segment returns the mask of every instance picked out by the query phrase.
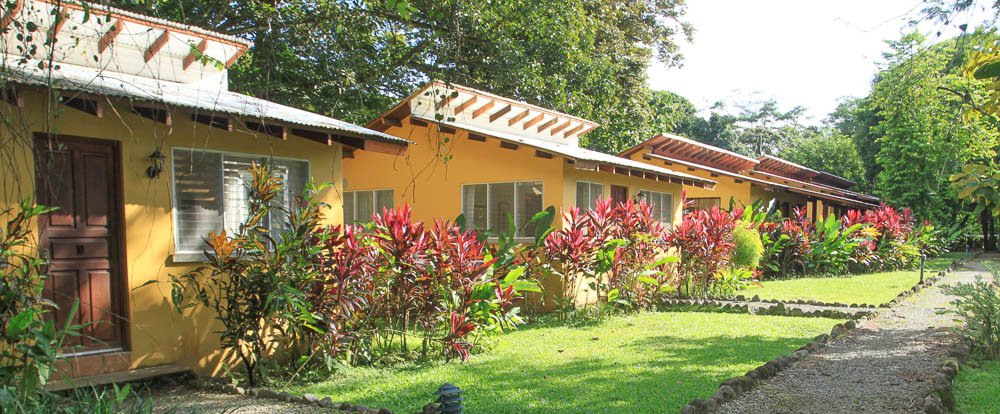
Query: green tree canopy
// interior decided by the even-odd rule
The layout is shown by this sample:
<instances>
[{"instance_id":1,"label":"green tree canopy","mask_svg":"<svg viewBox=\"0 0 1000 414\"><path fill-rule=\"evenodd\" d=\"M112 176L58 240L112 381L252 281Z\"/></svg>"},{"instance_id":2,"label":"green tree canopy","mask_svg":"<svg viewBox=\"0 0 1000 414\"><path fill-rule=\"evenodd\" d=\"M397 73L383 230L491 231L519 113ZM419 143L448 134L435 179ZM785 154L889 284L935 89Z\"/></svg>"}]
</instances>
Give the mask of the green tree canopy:
<instances>
[{"instance_id":1,"label":"green tree canopy","mask_svg":"<svg viewBox=\"0 0 1000 414\"><path fill-rule=\"evenodd\" d=\"M863 164L853 140L849 137L831 129L822 129L808 133L793 140L790 145L783 150L780 155L783 158L796 163L843 177L859 184L854 190L867 191Z\"/></svg>"}]
</instances>

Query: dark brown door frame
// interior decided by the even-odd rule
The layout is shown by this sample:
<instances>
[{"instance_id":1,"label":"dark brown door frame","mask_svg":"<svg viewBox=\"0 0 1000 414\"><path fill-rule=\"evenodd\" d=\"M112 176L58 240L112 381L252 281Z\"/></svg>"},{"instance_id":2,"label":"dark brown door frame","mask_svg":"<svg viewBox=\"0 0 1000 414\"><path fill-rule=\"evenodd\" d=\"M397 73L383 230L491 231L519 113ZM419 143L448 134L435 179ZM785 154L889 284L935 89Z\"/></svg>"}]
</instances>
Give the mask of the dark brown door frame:
<instances>
[{"instance_id":1,"label":"dark brown door frame","mask_svg":"<svg viewBox=\"0 0 1000 414\"><path fill-rule=\"evenodd\" d=\"M115 178L109 185L113 186L112 197L112 202L113 217L108 220L113 226L110 244L111 252L111 269L115 274L111 275L112 281L113 311L117 316L121 350L126 351L131 350L131 333L130 324L131 316L128 298L128 287L126 245L125 234L124 185L123 160L120 141L114 140L38 132L34 134L35 175L35 188L36 194L45 178L37 168L40 163L42 150L36 146L41 142L51 143L68 142L73 142L108 146L112 151L113 170ZM39 238L43 229L39 222ZM84 350L81 354L92 353Z\"/></svg>"}]
</instances>

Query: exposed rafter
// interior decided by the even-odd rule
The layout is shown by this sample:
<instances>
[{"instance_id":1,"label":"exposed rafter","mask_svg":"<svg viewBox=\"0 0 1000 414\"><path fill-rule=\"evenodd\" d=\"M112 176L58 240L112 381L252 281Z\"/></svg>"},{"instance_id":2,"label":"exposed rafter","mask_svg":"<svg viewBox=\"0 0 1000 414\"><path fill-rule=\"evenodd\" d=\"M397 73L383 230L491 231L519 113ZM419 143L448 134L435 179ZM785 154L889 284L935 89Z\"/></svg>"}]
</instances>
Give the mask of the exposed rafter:
<instances>
[{"instance_id":1,"label":"exposed rafter","mask_svg":"<svg viewBox=\"0 0 1000 414\"><path fill-rule=\"evenodd\" d=\"M123 22L121 18L115 18L110 28L104 33L99 41L98 46L98 52L102 53L113 43L116 38L121 32L123 28Z\"/></svg>"},{"instance_id":2,"label":"exposed rafter","mask_svg":"<svg viewBox=\"0 0 1000 414\"><path fill-rule=\"evenodd\" d=\"M476 103L478 99L478 96L474 95L468 99L455 107L454 113L457 115L463 112Z\"/></svg>"},{"instance_id":3,"label":"exposed rafter","mask_svg":"<svg viewBox=\"0 0 1000 414\"><path fill-rule=\"evenodd\" d=\"M16 0L12 6L3 15L0 19L0 29L6 29L13 21L20 12L23 5L23 0Z\"/></svg>"},{"instance_id":4,"label":"exposed rafter","mask_svg":"<svg viewBox=\"0 0 1000 414\"><path fill-rule=\"evenodd\" d=\"M512 107L512 105L508 104L504 106L504 107L490 115L489 120L491 123L494 122L501 117L511 111Z\"/></svg>"},{"instance_id":5,"label":"exposed rafter","mask_svg":"<svg viewBox=\"0 0 1000 414\"><path fill-rule=\"evenodd\" d=\"M169 40L169 31L165 30L148 46L148 47L144 53L145 62L148 62L153 59L166 44Z\"/></svg>"},{"instance_id":6,"label":"exposed rafter","mask_svg":"<svg viewBox=\"0 0 1000 414\"><path fill-rule=\"evenodd\" d=\"M208 43L208 39L202 39L185 57L183 60L183 69L186 70L196 61L200 58L200 57L205 51L207 47Z\"/></svg>"},{"instance_id":7,"label":"exposed rafter","mask_svg":"<svg viewBox=\"0 0 1000 414\"><path fill-rule=\"evenodd\" d=\"M512 117L508 122L508 126L512 126L523 119L527 116L529 115L530 110L526 109L524 111Z\"/></svg>"},{"instance_id":8,"label":"exposed rafter","mask_svg":"<svg viewBox=\"0 0 1000 414\"><path fill-rule=\"evenodd\" d=\"M525 130L541 121L545 116L545 114L539 114L539 115L524 123L523 127Z\"/></svg>"},{"instance_id":9,"label":"exposed rafter","mask_svg":"<svg viewBox=\"0 0 1000 414\"><path fill-rule=\"evenodd\" d=\"M571 125L572 121L567 121L562 124L555 127L549 133L553 136L560 131Z\"/></svg>"},{"instance_id":10,"label":"exposed rafter","mask_svg":"<svg viewBox=\"0 0 1000 414\"><path fill-rule=\"evenodd\" d=\"M495 105L495 101L490 100L492 101L489 101L481 107L473 111L472 119L478 118L481 115L486 112L490 109Z\"/></svg>"},{"instance_id":11,"label":"exposed rafter","mask_svg":"<svg viewBox=\"0 0 1000 414\"><path fill-rule=\"evenodd\" d=\"M582 129L584 125L580 124L575 127L564 133L564 138L567 138L571 136Z\"/></svg>"}]
</instances>

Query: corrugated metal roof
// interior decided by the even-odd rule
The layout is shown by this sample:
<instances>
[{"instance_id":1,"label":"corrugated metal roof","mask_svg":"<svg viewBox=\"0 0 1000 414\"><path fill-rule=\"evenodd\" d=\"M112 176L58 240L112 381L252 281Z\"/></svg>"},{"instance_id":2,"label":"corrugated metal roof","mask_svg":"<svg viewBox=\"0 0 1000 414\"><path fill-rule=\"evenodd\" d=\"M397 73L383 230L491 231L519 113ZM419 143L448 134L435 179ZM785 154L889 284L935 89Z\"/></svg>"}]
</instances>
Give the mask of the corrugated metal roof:
<instances>
[{"instance_id":1,"label":"corrugated metal roof","mask_svg":"<svg viewBox=\"0 0 1000 414\"><path fill-rule=\"evenodd\" d=\"M715 185L714 181L637 161L582 148L572 145L561 144L528 138L454 122L441 122L429 119L424 119L431 122L438 122L442 125L465 130L507 141L524 145L556 154L579 161L586 161L605 164L659 174L684 180L688 180L706 184Z\"/></svg>"},{"instance_id":2,"label":"corrugated metal roof","mask_svg":"<svg viewBox=\"0 0 1000 414\"><path fill-rule=\"evenodd\" d=\"M245 95L204 85L179 83L59 63L59 69L48 70L40 69L37 61L30 60L26 63L20 63L17 58L7 56L0 74L6 80L27 85L50 86L56 89L77 91L99 95L132 99L162 104L172 107L181 107L210 113L227 114L255 119L268 120L315 128L357 137L396 144L408 144L410 141L332 118Z\"/></svg>"}]
</instances>

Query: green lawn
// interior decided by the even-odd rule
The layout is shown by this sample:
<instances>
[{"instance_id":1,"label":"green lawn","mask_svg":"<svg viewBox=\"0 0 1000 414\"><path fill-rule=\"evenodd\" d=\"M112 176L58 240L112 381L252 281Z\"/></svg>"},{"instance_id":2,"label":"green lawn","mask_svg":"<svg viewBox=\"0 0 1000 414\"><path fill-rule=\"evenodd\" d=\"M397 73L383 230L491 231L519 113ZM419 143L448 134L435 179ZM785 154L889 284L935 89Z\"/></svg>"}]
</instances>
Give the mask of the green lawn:
<instances>
[{"instance_id":1,"label":"green lawn","mask_svg":"<svg viewBox=\"0 0 1000 414\"><path fill-rule=\"evenodd\" d=\"M556 327L529 327L503 336L495 348L464 363L438 363L387 368L353 368L321 383L297 386L292 391L330 397L335 400L389 408L397 412L415 412L434 399L432 395L442 383L449 382L462 388L466 413L650 413L677 412L692 399L709 397L723 380L740 375L775 357L789 353L832 327L837 321L829 319L781 317L734 314L677 312L673 313L652 313L612 318L596 326Z\"/></svg>"},{"instance_id":2,"label":"green lawn","mask_svg":"<svg viewBox=\"0 0 1000 414\"><path fill-rule=\"evenodd\" d=\"M987 413L1000 413L1000 365L998 361L984 362L981 367L974 368L970 366L964 367L958 376L954 390L957 404L957 412L970 414Z\"/></svg>"},{"instance_id":3,"label":"green lawn","mask_svg":"<svg viewBox=\"0 0 1000 414\"><path fill-rule=\"evenodd\" d=\"M750 298L757 294L763 299L792 300L805 299L830 303L837 302L849 304L860 303L879 305L890 301L900 293L909 289L919 282L919 271L898 271L835 277L814 277L762 282L763 287L755 287L736 293Z\"/></svg>"},{"instance_id":4,"label":"green lawn","mask_svg":"<svg viewBox=\"0 0 1000 414\"><path fill-rule=\"evenodd\" d=\"M965 258L965 252L947 252L937 257L927 259L925 263L925 269L936 271L946 270L954 260L961 260Z\"/></svg>"}]
</instances>

